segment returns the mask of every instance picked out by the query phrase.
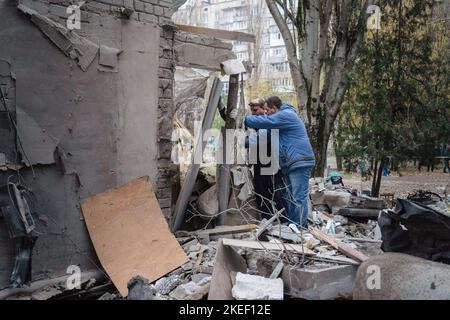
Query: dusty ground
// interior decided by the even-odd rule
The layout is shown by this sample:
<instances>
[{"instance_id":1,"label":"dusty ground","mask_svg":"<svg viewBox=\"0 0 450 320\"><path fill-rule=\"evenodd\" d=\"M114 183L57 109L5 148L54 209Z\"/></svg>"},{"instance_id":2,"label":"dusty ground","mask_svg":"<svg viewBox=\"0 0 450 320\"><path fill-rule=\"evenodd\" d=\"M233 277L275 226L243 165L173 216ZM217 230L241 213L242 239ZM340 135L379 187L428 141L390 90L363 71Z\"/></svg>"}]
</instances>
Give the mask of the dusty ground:
<instances>
[{"instance_id":1,"label":"dusty ground","mask_svg":"<svg viewBox=\"0 0 450 320\"><path fill-rule=\"evenodd\" d=\"M402 171L402 176L398 176L398 174L394 172L391 176L382 177L381 188L381 193L394 193L394 198L406 198L407 195L414 190L420 189L437 193L443 197L446 185L450 184L450 173L436 172L428 172L424 171L420 172L417 169L409 168ZM364 189L371 189L371 181L361 181L359 174L345 174L343 178L345 185L348 185L359 190ZM448 189L450 192L450 185Z\"/></svg>"}]
</instances>

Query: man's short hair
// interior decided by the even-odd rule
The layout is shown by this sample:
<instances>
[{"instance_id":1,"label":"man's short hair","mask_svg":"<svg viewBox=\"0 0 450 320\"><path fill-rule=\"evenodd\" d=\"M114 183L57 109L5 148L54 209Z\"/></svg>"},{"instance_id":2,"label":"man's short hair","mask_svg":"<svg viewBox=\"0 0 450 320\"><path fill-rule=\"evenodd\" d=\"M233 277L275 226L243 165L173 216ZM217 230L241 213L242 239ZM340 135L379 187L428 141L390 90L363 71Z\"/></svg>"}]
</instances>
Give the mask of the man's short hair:
<instances>
[{"instance_id":1,"label":"man's short hair","mask_svg":"<svg viewBox=\"0 0 450 320\"><path fill-rule=\"evenodd\" d=\"M260 98L256 98L258 99L254 99L249 103L250 107L257 106L259 106L263 107L265 103L265 100Z\"/></svg>"},{"instance_id":2,"label":"man's short hair","mask_svg":"<svg viewBox=\"0 0 450 320\"><path fill-rule=\"evenodd\" d=\"M282 102L280 98L277 96L273 96L266 99L266 102L269 107L274 107L278 109L282 106Z\"/></svg>"}]
</instances>

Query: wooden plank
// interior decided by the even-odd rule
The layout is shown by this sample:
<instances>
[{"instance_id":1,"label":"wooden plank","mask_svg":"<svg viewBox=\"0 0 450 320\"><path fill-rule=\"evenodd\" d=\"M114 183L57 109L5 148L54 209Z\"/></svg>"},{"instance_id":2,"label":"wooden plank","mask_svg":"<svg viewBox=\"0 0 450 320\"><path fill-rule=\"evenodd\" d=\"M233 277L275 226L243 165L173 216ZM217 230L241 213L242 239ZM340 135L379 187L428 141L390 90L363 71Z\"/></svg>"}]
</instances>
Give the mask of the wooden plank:
<instances>
[{"instance_id":1,"label":"wooden plank","mask_svg":"<svg viewBox=\"0 0 450 320\"><path fill-rule=\"evenodd\" d=\"M358 262L352 259L346 257L340 256L334 256L323 254L317 254L313 259L329 261L342 264L359 265L360 265L360 262Z\"/></svg>"},{"instance_id":2,"label":"wooden plank","mask_svg":"<svg viewBox=\"0 0 450 320\"><path fill-rule=\"evenodd\" d=\"M361 252L342 242L334 237L331 236L316 228L311 231L312 234L321 240L326 242L339 251L349 257L356 260L357 261L362 262L369 258Z\"/></svg>"},{"instance_id":3,"label":"wooden plank","mask_svg":"<svg viewBox=\"0 0 450 320\"><path fill-rule=\"evenodd\" d=\"M374 239L358 238L350 237L346 237L343 239L347 240L359 242L363 242L376 243L383 243L381 242L383 241Z\"/></svg>"},{"instance_id":4,"label":"wooden plank","mask_svg":"<svg viewBox=\"0 0 450 320\"><path fill-rule=\"evenodd\" d=\"M241 273L246 273L247 267L245 260L233 249L231 247L223 245L223 239L221 239L218 244L217 252L214 263L214 267L211 279L210 290L209 289L208 300L233 300L232 293L233 282L232 277L232 273L243 272Z\"/></svg>"},{"instance_id":5,"label":"wooden plank","mask_svg":"<svg viewBox=\"0 0 450 320\"><path fill-rule=\"evenodd\" d=\"M275 243L260 241L253 241L234 239L226 239L222 239L224 245L255 249L267 250L280 251L291 251L299 253L304 253L308 255L317 255L313 251L304 246L297 244L279 243Z\"/></svg>"},{"instance_id":6,"label":"wooden plank","mask_svg":"<svg viewBox=\"0 0 450 320\"><path fill-rule=\"evenodd\" d=\"M187 25L177 24L177 29L187 32L204 35L221 39L246 42L255 43L256 39L255 35L247 33L241 32L224 30L193 26Z\"/></svg>"},{"instance_id":7,"label":"wooden plank","mask_svg":"<svg viewBox=\"0 0 450 320\"><path fill-rule=\"evenodd\" d=\"M135 276L141 275L152 282L185 263L188 258L174 236L170 231L163 215L148 177L144 177L132 181L119 187L107 191L82 201L81 205L88 230L98 257L105 270L123 297L128 295L127 282Z\"/></svg>"},{"instance_id":8,"label":"wooden plank","mask_svg":"<svg viewBox=\"0 0 450 320\"><path fill-rule=\"evenodd\" d=\"M258 226L254 224L245 224L247 225L229 226L220 226L213 229L198 230L192 233L198 236L209 235L223 235L227 234L240 233L249 232L254 230L258 228Z\"/></svg>"}]
</instances>

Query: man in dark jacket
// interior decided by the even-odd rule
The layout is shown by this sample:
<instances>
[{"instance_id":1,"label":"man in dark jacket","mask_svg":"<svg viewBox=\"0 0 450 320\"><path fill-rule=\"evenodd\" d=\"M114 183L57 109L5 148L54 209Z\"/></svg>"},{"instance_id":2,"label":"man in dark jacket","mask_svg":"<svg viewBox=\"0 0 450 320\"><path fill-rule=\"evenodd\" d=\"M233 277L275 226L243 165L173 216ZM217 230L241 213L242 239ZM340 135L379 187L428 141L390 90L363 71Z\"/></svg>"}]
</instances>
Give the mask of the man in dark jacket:
<instances>
[{"instance_id":1,"label":"man in dark jacket","mask_svg":"<svg viewBox=\"0 0 450 320\"><path fill-rule=\"evenodd\" d=\"M314 153L309 140L305 126L292 105L282 103L279 97L271 97L266 100L266 103L269 108L274 108L278 111L270 115L252 116L246 116L245 121L245 125L250 128L259 129L267 129L274 130L278 129L279 137L279 163L287 188L286 192L288 205L287 206L288 216L291 221L303 227L307 226L309 183L310 176L315 163Z\"/></svg>"},{"instance_id":2,"label":"man in dark jacket","mask_svg":"<svg viewBox=\"0 0 450 320\"><path fill-rule=\"evenodd\" d=\"M260 154L261 145L264 143L266 152L264 156L271 157L270 130L260 129L262 130L258 130L255 136L250 136L248 143L248 147L254 147L256 152L256 161L253 165L253 181L256 201L258 208L262 213L262 217L268 219L283 207L283 202L280 191L276 192L276 186L280 184L281 180L281 174L279 173L271 172L274 174L262 174L261 171L268 170L271 166L271 164L261 163ZM249 105L253 116L259 116L267 114L267 109L265 109L265 101L262 99L253 99ZM273 207L271 202L273 200Z\"/></svg>"}]
</instances>

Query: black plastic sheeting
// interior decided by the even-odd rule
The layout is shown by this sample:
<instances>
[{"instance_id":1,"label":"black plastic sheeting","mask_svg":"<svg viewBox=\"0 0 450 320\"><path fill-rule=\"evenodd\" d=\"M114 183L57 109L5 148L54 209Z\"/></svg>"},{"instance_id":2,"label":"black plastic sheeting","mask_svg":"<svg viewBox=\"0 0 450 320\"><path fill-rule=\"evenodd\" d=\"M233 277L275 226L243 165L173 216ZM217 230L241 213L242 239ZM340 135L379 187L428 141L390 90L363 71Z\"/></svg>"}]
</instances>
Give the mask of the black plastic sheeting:
<instances>
[{"instance_id":1,"label":"black plastic sheeting","mask_svg":"<svg viewBox=\"0 0 450 320\"><path fill-rule=\"evenodd\" d=\"M378 222L382 236L382 244L381 249L385 252L400 252L431 260L450 264L450 218L442 213L422 204L402 199L397 199L395 210L383 210L379 217Z\"/></svg>"},{"instance_id":2,"label":"black plastic sheeting","mask_svg":"<svg viewBox=\"0 0 450 320\"><path fill-rule=\"evenodd\" d=\"M8 186L0 186L0 218L2 217L7 227L10 238L14 240L15 248L15 256L13 269L10 278L10 283L11 287L20 287L31 281L31 265L32 251L37 238L37 236L27 233L24 224L21 219L19 211L17 209L16 200L12 199L10 195L13 194L11 190L7 190Z\"/></svg>"}]
</instances>

